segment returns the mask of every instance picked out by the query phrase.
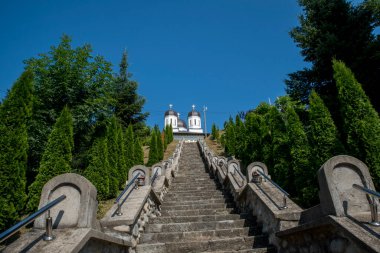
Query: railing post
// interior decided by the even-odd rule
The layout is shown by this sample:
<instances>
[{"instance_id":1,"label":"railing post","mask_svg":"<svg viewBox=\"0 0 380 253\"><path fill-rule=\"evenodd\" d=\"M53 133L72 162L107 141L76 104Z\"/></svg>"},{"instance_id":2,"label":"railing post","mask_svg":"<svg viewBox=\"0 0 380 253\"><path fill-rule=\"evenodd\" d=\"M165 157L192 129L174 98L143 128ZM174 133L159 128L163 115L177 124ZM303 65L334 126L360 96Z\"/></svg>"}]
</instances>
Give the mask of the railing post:
<instances>
[{"instance_id":1,"label":"railing post","mask_svg":"<svg viewBox=\"0 0 380 253\"><path fill-rule=\"evenodd\" d=\"M370 204L371 217L371 221L370 224L374 226L380 226L380 224L378 218L378 212L377 212L378 210L377 205L373 196L372 195L371 200L372 200Z\"/></svg>"},{"instance_id":2,"label":"railing post","mask_svg":"<svg viewBox=\"0 0 380 253\"><path fill-rule=\"evenodd\" d=\"M285 193L283 196L283 207L280 209L287 209L288 208L287 205L287 201Z\"/></svg>"},{"instance_id":3,"label":"railing post","mask_svg":"<svg viewBox=\"0 0 380 253\"><path fill-rule=\"evenodd\" d=\"M119 216L123 215L123 213L121 211L121 205L119 201L118 203L117 210L116 211L116 215Z\"/></svg>"},{"instance_id":4,"label":"railing post","mask_svg":"<svg viewBox=\"0 0 380 253\"><path fill-rule=\"evenodd\" d=\"M55 236L53 236L52 229L52 222L53 224L52 217L50 215L50 210L48 210L48 217L46 219L46 230L45 234L43 238L44 241L51 241L55 239Z\"/></svg>"}]
</instances>

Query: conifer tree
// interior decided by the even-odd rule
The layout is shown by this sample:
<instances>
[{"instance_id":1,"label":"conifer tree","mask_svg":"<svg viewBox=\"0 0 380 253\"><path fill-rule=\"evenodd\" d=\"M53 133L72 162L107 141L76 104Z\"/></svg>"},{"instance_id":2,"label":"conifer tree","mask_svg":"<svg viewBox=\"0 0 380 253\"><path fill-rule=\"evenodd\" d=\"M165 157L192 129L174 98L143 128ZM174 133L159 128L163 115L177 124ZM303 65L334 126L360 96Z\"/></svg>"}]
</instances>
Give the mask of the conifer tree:
<instances>
[{"instance_id":1,"label":"conifer tree","mask_svg":"<svg viewBox=\"0 0 380 253\"><path fill-rule=\"evenodd\" d=\"M158 161L163 160L164 154L164 149L162 139L162 135L160 131L158 126L156 125L155 129L156 133L157 143L157 147Z\"/></svg>"},{"instance_id":2,"label":"conifer tree","mask_svg":"<svg viewBox=\"0 0 380 253\"><path fill-rule=\"evenodd\" d=\"M109 195L109 168L108 157L107 142L105 138L99 138L95 140L90 152L90 157L89 155L90 162L88 167L84 170L84 175L87 179L93 183L97 190L97 198L100 200L105 200Z\"/></svg>"},{"instance_id":3,"label":"conifer tree","mask_svg":"<svg viewBox=\"0 0 380 253\"><path fill-rule=\"evenodd\" d=\"M1 184L0 191L0 231L14 224L19 219L19 215L22 214L25 204L26 196L25 192L26 184L27 153L28 149L28 140L27 127L28 121L31 115L33 95L33 74L27 70L20 77L13 86L0 106L0 130L1 134L0 139L0 180Z\"/></svg>"},{"instance_id":4,"label":"conifer tree","mask_svg":"<svg viewBox=\"0 0 380 253\"><path fill-rule=\"evenodd\" d=\"M351 155L356 157L366 163L370 170L371 174L375 179L375 184L380 187L380 121L378 113L375 110L362 88L349 68L348 69L342 61L333 60L334 77L337 85L340 110L343 123L344 136L347 143L347 148Z\"/></svg>"},{"instance_id":5,"label":"conifer tree","mask_svg":"<svg viewBox=\"0 0 380 253\"><path fill-rule=\"evenodd\" d=\"M283 114L289 142L290 151L290 155L291 159L290 164L292 171L288 171L294 173L289 175L290 178L294 178L293 182L297 185L297 194L300 198L301 202L306 205L310 205L310 202L308 202L316 193L312 187L310 187L312 181L314 177L314 171L310 169L310 165L309 161L310 155L310 150L306 134L303 126L301 121L294 108L294 106L288 97L282 97L279 102L281 105L281 109L285 112Z\"/></svg>"},{"instance_id":6,"label":"conifer tree","mask_svg":"<svg viewBox=\"0 0 380 253\"><path fill-rule=\"evenodd\" d=\"M269 169L273 171L272 175L274 180L281 186L286 189L294 188L293 183L293 178L288 175L292 175L292 174L289 162L290 160L290 151L288 137L286 130L285 123L281 114L278 107L272 106L268 112L268 119L267 124L269 128L269 132L271 133L271 142L270 153L264 153L265 161Z\"/></svg>"},{"instance_id":7,"label":"conifer tree","mask_svg":"<svg viewBox=\"0 0 380 253\"><path fill-rule=\"evenodd\" d=\"M151 166L159 161L158 156L157 145L157 141L156 132L154 129L151 134L151 139L150 143L149 156L147 166Z\"/></svg>"},{"instance_id":8,"label":"conifer tree","mask_svg":"<svg viewBox=\"0 0 380 253\"><path fill-rule=\"evenodd\" d=\"M144 152L143 147L140 142L138 138L135 138L134 145L134 165L143 165L144 163Z\"/></svg>"},{"instance_id":9,"label":"conifer tree","mask_svg":"<svg viewBox=\"0 0 380 253\"><path fill-rule=\"evenodd\" d=\"M29 187L29 201L27 206L29 211L35 210L38 206L42 188L50 179L58 175L71 172L72 152L74 147L73 140L73 119L70 110L66 107L64 107L52 130L51 134L49 136L47 145L43 155L36 179Z\"/></svg>"},{"instance_id":10,"label":"conifer tree","mask_svg":"<svg viewBox=\"0 0 380 253\"><path fill-rule=\"evenodd\" d=\"M125 154L125 150L124 135L123 127L118 121L117 126L117 147L118 151L117 160L117 168L119 175L119 187L120 189L124 188L125 183L127 179L128 168L127 167Z\"/></svg>"},{"instance_id":11,"label":"conifer tree","mask_svg":"<svg viewBox=\"0 0 380 253\"><path fill-rule=\"evenodd\" d=\"M109 173L109 197L111 198L116 196L119 188L119 185L123 182L121 182L118 169L119 169L118 158L119 155L120 157L120 153L118 141L118 126L117 119L115 116L111 118L110 123L107 127L107 133L106 133L108 152L108 159L110 168Z\"/></svg>"},{"instance_id":12,"label":"conifer tree","mask_svg":"<svg viewBox=\"0 0 380 253\"><path fill-rule=\"evenodd\" d=\"M172 142L174 140L173 131L172 125L170 123L169 130L169 140L168 144Z\"/></svg>"},{"instance_id":13,"label":"conifer tree","mask_svg":"<svg viewBox=\"0 0 380 253\"><path fill-rule=\"evenodd\" d=\"M163 143L164 151L166 151L168 145L167 130L166 132L167 128L165 126L163 133L164 138L162 139L164 139Z\"/></svg>"},{"instance_id":14,"label":"conifer tree","mask_svg":"<svg viewBox=\"0 0 380 253\"><path fill-rule=\"evenodd\" d=\"M134 147L135 145L133 128L132 125L129 125L126 131L125 138L125 154L127 170L128 170L133 166L135 162Z\"/></svg>"},{"instance_id":15,"label":"conifer tree","mask_svg":"<svg viewBox=\"0 0 380 253\"><path fill-rule=\"evenodd\" d=\"M311 159L313 164L313 168L316 172L323 163L335 155L341 154L343 153L343 149L342 145L339 140L338 135L338 131L335 125L331 115L328 109L325 105L323 101L315 91L312 91L309 100L309 116L308 137L312 153Z\"/></svg>"}]
</instances>

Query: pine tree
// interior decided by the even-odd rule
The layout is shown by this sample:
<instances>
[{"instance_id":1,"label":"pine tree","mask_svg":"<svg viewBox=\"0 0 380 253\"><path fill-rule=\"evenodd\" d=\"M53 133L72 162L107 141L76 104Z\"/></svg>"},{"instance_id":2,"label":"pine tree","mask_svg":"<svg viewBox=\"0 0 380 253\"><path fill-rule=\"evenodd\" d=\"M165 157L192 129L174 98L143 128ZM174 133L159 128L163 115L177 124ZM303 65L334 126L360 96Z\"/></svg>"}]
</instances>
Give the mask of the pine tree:
<instances>
[{"instance_id":1,"label":"pine tree","mask_svg":"<svg viewBox=\"0 0 380 253\"><path fill-rule=\"evenodd\" d=\"M338 98L340 107L340 111L343 123L344 136L347 143L347 148L350 154L365 162L369 168L372 175L375 179L375 184L380 187L380 121L378 113L377 113L352 72L342 61L333 60L334 77L336 81L338 92Z\"/></svg>"},{"instance_id":2,"label":"pine tree","mask_svg":"<svg viewBox=\"0 0 380 253\"><path fill-rule=\"evenodd\" d=\"M169 130L169 140L168 144L172 142L174 140L173 131L172 125L170 123Z\"/></svg>"},{"instance_id":3,"label":"pine tree","mask_svg":"<svg viewBox=\"0 0 380 253\"><path fill-rule=\"evenodd\" d=\"M168 144L167 132L167 128L165 126L163 134L164 136L164 140L163 144L164 148L164 151L166 151Z\"/></svg>"},{"instance_id":4,"label":"pine tree","mask_svg":"<svg viewBox=\"0 0 380 253\"><path fill-rule=\"evenodd\" d=\"M27 70L20 77L13 86L0 106L0 130L1 134L0 139L0 180L1 184L0 193L0 207L1 211L0 218L0 231L12 225L19 219L19 215L23 213L23 209L25 205L26 195L26 174L27 162L28 140L27 125L31 115L33 95L33 74Z\"/></svg>"},{"instance_id":5,"label":"pine tree","mask_svg":"<svg viewBox=\"0 0 380 253\"><path fill-rule=\"evenodd\" d=\"M61 174L71 172L72 152L74 147L73 140L73 119L70 110L65 106L57 120L50 135L49 136L47 145L43 155L36 179L29 187L29 201L27 206L29 211L35 210L38 206L42 188L51 178Z\"/></svg>"},{"instance_id":6,"label":"pine tree","mask_svg":"<svg viewBox=\"0 0 380 253\"><path fill-rule=\"evenodd\" d=\"M140 142L138 138L135 138L134 147L134 165L143 165L144 163L144 152L143 147Z\"/></svg>"},{"instance_id":7,"label":"pine tree","mask_svg":"<svg viewBox=\"0 0 380 253\"><path fill-rule=\"evenodd\" d=\"M151 139L150 143L149 156L147 166L151 166L159 161L158 156L157 145L157 141L156 132L154 129L151 134Z\"/></svg>"},{"instance_id":8,"label":"pine tree","mask_svg":"<svg viewBox=\"0 0 380 253\"><path fill-rule=\"evenodd\" d=\"M142 112L145 102L145 98L137 94L138 83L136 81L130 80L132 74L128 72L127 52L124 50L122 57L120 65L120 72L116 79L114 86L115 86L115 90L114 97L116 102L115 107L115 113L122 123L123 127L127 127L131 124L137 127L143 126L139 123L143 123L150 113Z\"/></svg>"},{"instance_id":9,"label":"pine tree","mask_svg":"<svg viewBox=\"0 0 380 253\"><path fill-rule=\"evenodd\" d=\"M125 138L125 155L124 155L126 159L127 169L128 171L134 165L135 161L134 147L135 145L133 128L132 125L129 125L126 131Z\"/></svg>"},{"instance_id":10,"label":"pine tree","mask_svg":"<svg viewBox=\"0 0 380 253\"><path fill-rule=\"evenodd\" d=\"M105 200L109 195L109 168L108 157L107 142L105 138L98 138L94 143L91 149L89 158L90 160L89 166L84 170L84 175L87 179L93 183L97 190L97 198L100 200Z\"/></svg>"},{"instance_id":11,"label":"pine tree","mask_svg":"<svg viewBox=\"0 0 380 253\"><path fill-rule=\"evenodd\" d=\"M118 137L118 126L117 119L116 117L112 117L110 123L107 127L107 133L106 133L108 152L108 159L110 168L109 173L109 198L116 197L116 196L119 189L119 185L124 182L120 181L119 171L118 156L120 156L119 150Z\"/></svg>"}]
</instances>

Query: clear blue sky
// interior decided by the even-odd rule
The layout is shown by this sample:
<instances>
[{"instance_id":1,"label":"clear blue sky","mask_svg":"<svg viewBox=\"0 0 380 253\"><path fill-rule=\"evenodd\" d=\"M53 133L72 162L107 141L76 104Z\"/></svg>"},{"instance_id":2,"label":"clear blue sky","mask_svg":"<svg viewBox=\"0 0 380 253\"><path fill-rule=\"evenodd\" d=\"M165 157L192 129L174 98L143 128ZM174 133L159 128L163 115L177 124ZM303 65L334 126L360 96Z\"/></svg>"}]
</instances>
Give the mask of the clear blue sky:
<instances>
[{"instance_id":1,"label":"clear blue sky","mask_svg":"<svg viewBox=\"0 0 380 253\"><path fill-rule=\"evenodd\" d=\"M23 60L48 51L51 45L57 45L62 34L67 34L72 37L74 46L91 43L95 54L100 54L113 63L116 72L124 48L128 49L130 70L133 74L133 78L139 82L139 93L145 97L147 101L144 109L152 114L146 122L150 125L158 124L163 127L163 114L170 103L185 117L194 103L200 111L205 104L208 108L207 121L209 131L213 121L222 127L224 122L231 115L254 108L259 103L285 94L284 80L287 74L300 69L306 66L297 48L288 33L298 22L297 18L301 11L296 0L225 0L119 1L93 1L83 0L77 1L65 0L50 1L46 0L20 1L2 1L0 16L1 39L0 44L0 97L2 98L24 69Z\"/></svg>"}]
</instances>

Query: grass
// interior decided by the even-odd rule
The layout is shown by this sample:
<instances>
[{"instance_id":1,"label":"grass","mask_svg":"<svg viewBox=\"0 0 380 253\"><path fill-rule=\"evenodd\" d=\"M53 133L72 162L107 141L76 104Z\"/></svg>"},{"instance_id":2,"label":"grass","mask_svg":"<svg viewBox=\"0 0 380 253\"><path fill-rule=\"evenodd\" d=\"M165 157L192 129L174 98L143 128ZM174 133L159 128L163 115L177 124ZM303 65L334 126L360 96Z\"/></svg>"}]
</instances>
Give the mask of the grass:
<instances>
[{"instance_id":1,"label":"grass","mask_svg":"<svg viewBox=\"0 0 380 253\"><path fill-rule=\"evenodd\" d=\"M226 155L223 147L220 143L215 140L212 140L210 136L208 136L205 140L208 147L213 151L215 155L222 156Z\"/></svg>"},{"instance_id":2,"label":"grass","mask_svg":"<svg viewBox=\"0 0 380 253\"><path fill-rule=\"evenodd\" d=\"M103 200L99 201L98 205L97 218L99 220L103 218L107 212L107 211L111 209L111 208L114 204L115 198L107 200Z\"/></svg>"}]
</instances>

